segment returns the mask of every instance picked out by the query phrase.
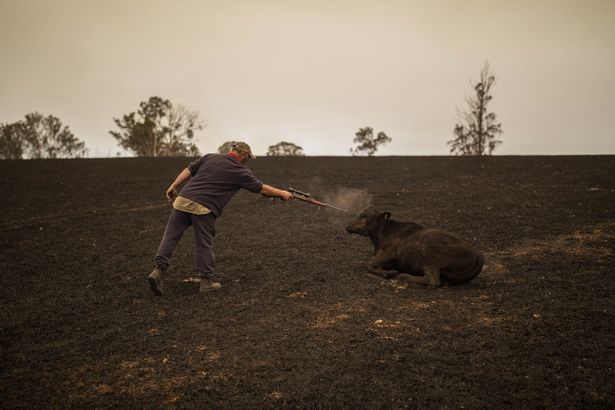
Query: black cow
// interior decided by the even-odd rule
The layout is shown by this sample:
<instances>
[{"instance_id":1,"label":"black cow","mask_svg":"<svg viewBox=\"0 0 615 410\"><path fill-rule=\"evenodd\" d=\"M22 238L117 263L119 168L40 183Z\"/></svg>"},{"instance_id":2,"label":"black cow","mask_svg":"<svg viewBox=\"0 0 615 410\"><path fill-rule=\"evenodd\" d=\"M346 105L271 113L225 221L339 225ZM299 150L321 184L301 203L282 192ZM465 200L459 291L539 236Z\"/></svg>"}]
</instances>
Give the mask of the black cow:
<instances>
[{"instance_id":1,"label":"black cow","mask_svg":"<svg viewBox=\"0 0 615 410\"><path fill-rule=\"evenodd\" d=\"M390 219L391 212L378 212L375 208L371 207L360 213L356 220L346 226L346 232L370 237L375 249L374 257L368 266L369 271L382 277L389 278L400 273L410 274L408 280L415 283L437 287L444 281L457 284L467 282L474 278L481 272L484 262L484 257L472 244L443 230L426 228L418 224L410 222L401 222Z\"/></svg>"}]
</instances>

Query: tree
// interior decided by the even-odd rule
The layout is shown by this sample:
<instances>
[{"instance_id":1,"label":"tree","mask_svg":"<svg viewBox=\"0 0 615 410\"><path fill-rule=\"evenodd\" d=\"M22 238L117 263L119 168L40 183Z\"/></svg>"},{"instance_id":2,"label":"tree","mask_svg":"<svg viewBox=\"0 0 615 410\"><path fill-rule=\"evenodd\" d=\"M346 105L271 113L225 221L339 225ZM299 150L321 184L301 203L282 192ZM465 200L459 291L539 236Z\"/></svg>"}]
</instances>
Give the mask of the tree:
<instances>
[{"instance_id":1,"label":"tree","mask_svg":"<svg viewBox=\"0 0 615 410\"><path fill-rule=\"evenodd\" d=\"M359 144L353 149L351 147L350 151L353 155L357 155L363 152L367 152L367 156L372 156L378 149L380 145L387 143L393 140L383 132L379 132L375 138L373 132L373 128L369 127L364 127L366 128L361 128L355 133L355 137L353 141L355 144Z\"/></svg>"},{"instance_id":2,"label":"tree","mask_svg":"<svg viewBox=\"0 0 615 410\"><path fill-rule=\"evenodd\" d=\"M295 144L290 142L282 141L277 144L269 146L268 151L266 155L269 156L304 156L303 148Z\"/></svg>"},{"instance_id":3,"label":"tree","mask_svg":"<svg viewBox=\"0 0 615 410\"><path fill-rule=\"evenodd\" d=\"M137 111L124 115L121 119L113 118L120 131L110 131L111 135L118 141L118 145L133 152L138 156L196 156L200 153L193 141L195 131L203 129L205 125L199 118L198 112L191 111L182 105L175 106L168 100L156 96L151 98L146 102L141 102Z\"/></svg>"},{"instance_id":4,"label":"tree","mask_svg":"<svg viewBox=\"0 0 615 410\"><path fill-rule=\"evenodd\" d=\"M18 123L7 124L0 124L0 159L22 159L23 156L24 146L23 127L21 123L17 122Z\"/></svg>"},{"instance_id":5,"label":"tree","mask_svg":"<svg viewBox=\"0 0 615 410\"><path fill-rule=\"evenodd\" d=\"M45 117L40 113L36 112L25 115L25 120L10 124L1 125L0 157L5 158L19 159L24 157L37 159L44 158L70 158L83 156L87 151L84 143L78 140L70 130L68 126L63 126L61 120L51 115Z\"/></svg>"},{"instance_id":6,"label":"tree","mask_svg":"<svg viewBox=\"0 0 615 410\"><path fill-rule=\"evenodd\" d=\"M473 87L474 91L474 95L465 98L468 107L466 111L458 111L458 114L460 122L455 124L453 132L455 137L447 142L450 147L450 153L460 155L491 155L496 147L503 141L496 139L502 132L501 124L496 121L496 113L486 111L488 104L492 99L491 90L494 85L496 80L494 75L490 73L488 62L485 62L481 70L480 79Z\"/></svg>"},{"instance_id":7,"label":"tree","mask_svg":"<svg viewBox=\"0 0 615 410\"><path fill-rule=\"evenodd\" d=\"M223 154L227 154L231 151L233 146L236 142L237 141L227 141L220 145L218 149L218 153Z\"/></svg>"}]
</instances>

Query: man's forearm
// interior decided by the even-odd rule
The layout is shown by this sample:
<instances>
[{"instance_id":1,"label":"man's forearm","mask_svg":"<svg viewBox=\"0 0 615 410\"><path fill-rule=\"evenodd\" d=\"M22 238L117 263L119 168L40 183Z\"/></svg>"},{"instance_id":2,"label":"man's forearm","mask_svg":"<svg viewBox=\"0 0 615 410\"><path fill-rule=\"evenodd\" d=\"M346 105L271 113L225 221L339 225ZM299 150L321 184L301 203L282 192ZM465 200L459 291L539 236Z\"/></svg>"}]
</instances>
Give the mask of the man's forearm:
<instances>
[{"instance_id":1,"label":"man's forearm","mask_svg":"<svg viewBox=\"0 0 615 410\"><path fill-rule=\"evenodd\" d=\"M166 197L170 200L174 199L177 194L177 188L181 186L191 175L190 171L186 168L180 172L180 173L169 187L166 192Z\"/></svg>"},{"instance_id":2,"label":"man's forearm","mask_svg":"<svg viewBox=\"0 0 615 410\"><path fill-rule=\"evenodd\" d=\"M287 192L268 185L267 184L263 184L260 193L265 196L272 197L276 197L284 199L288 199L286 197L288 193Z\"/></svg>"},{"instance_id":3,"label":"man's forearm","mask_svg":"<svg viewBox=\"0 0 615 410\"><path fill-rule=\"evenodd\" d=\"M190 171L186 168L180 172L174 181L171 185L171 187L175 189L181 186L191 175Z\"/></svg>"}]
</instances>

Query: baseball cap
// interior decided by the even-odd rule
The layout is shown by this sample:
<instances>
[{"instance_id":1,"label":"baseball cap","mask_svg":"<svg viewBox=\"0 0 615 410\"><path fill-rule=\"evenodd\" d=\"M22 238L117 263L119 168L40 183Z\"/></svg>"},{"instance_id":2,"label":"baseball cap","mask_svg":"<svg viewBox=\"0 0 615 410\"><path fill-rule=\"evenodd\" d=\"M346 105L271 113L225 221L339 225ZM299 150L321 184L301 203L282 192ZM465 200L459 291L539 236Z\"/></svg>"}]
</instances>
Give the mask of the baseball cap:
<instances>
[{"instance_id":1,"label":"baseball cap","mask_svg":"<svg viewBox=\"0 0 615 410\"><path fill-rule=\"evenodd\" d=\"M239 141L241 142L237 142L233 143L232 147L234 151L241 154L242 153L248 153L250 158L252 158L253 159L257 157L251 152L251 148L250 147L247 143L243 142Z\"/></svg>"}]
</instances>

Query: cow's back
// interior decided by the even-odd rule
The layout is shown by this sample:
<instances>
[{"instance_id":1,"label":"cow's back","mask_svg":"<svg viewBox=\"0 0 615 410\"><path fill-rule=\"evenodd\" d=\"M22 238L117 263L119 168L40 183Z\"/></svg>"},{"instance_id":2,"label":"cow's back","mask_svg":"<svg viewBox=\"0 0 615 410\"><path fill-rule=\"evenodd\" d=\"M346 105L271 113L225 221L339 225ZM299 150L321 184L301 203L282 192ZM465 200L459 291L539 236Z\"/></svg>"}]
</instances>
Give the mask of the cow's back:
<instances>
[{"instance_id":1,"label":"cow's back","mask_svg":"<svg viewBox=\"0 0 615 410\"><path fill-rule=\"evenodd\" d=\"M407 236L398 251L401 271L412 273L418 271L424 271L428 266L438 269L442 278L450 282L461 283L472 279L479 274L485 261L482 254L469 242L449 232L439 229L426 228L412 233Z\"/></svg>"}]
</instances>

